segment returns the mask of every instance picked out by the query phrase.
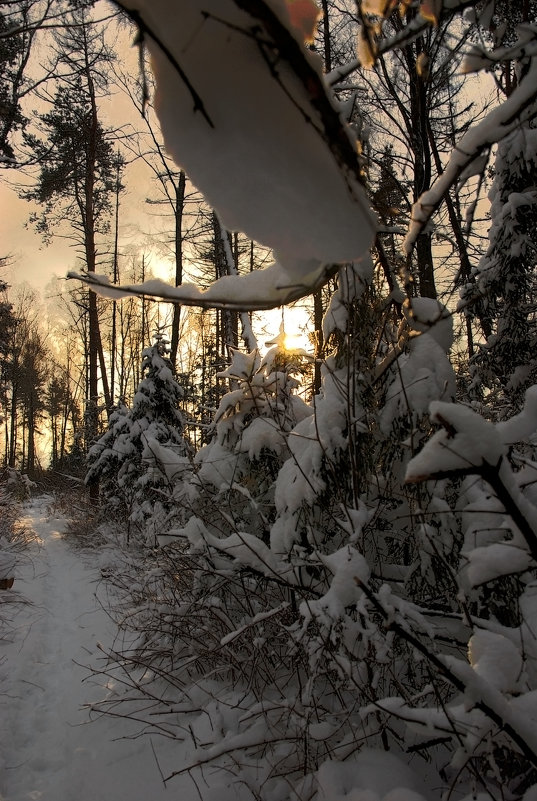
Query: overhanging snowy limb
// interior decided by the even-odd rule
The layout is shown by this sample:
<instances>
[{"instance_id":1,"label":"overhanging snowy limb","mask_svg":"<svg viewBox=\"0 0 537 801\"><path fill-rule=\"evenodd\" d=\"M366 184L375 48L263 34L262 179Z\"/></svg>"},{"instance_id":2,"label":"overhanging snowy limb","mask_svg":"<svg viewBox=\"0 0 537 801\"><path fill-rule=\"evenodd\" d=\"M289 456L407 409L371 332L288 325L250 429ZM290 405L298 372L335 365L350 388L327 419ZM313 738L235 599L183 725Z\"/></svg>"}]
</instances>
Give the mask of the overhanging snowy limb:
<instances>
[{"instance_id":1,"label":"overhanging snowy limb","mask_svg":"<svg viewBox=\"0 0 537 801\"><path fill-rule=\"evenodd\" d=\"M91 273L68 273L68 277L84 281L100 296L117 300L130 296L148 296L187 306L195 306L205 308L223 308L241 311L264 310L278 307L292 302L304 297L324 285L328 279L338 270L337 266L332 265L320 267L298 283L293 283L293 279L279 264L275 263L264 269L240 276L236 275L225 276L213 282L207 290L203 290L193 284L183 284L178 287L174 287L158 279L149 280L140 284L126 285L113 285L107 276ZM364 266L364 273L370 263L366 262Z\"/></svg>"},{"instance_id":2,"label":"overhanging snowy limb","mask_svg":"<svg viewBox=\"0 0 537 801\"><path fill-rule=\"evenodd\" d=\"M333 265L366 259L377 228L361 180L356 144L325 91L320 59L303 46L304 35L313 29L317 13L314 3L289 4L281 0L208 0L202 6L193 0L141 0L136 6L129 0L120 4L138 24L151 56L156 82L155 106L161 122L166 148L215 209L228 229L241 231L254 240L274 250L276 262L263 280L249 276L220 284L217 290L202 294L191 288L173 298L177 302L233 308L269 308L305 296L319 287L334 271ZM165 286L145 287L143 293L172 300ZM244 281L249 284L239 301ZM139 294L132 286L127 293ZM94 286L103 290L100 279Z\"/></svg>"}]
</instances>

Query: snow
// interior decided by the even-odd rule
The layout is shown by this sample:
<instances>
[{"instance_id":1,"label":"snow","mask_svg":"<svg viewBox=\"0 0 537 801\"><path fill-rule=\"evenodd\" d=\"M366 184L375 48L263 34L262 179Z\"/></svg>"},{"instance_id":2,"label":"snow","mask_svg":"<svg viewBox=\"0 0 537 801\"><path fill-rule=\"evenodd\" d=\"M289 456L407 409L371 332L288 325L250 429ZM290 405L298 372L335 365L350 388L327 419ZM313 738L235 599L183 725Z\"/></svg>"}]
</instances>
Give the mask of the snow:
<instances>
[{"instance_id":1,"label":"snow","mask_svg":"<svg viewBox=\"0 0 537 801\"><path fill-rule=\"evenodd\" d=\"M459 470L467 471L473 467L479 467L485 462L490 465L497 465L503 453L503 444L495 426L467 407L434 400L430 405L430 413L431 421L444 425L445 429L437 432L427 443L419 454L409 462L406 475L406 482L420 481L424 477Z\"/></svg>"},{"instance_id":2,"label":"snow","mask_svg":"<svg viewBox=\"0 0 537 801\"><path fill-rule=\"evenodd\" d=\"M319 554L319 559L329 570L333 575L329 589L319 600L309 600L301 605L300 610L304 620L308 621L312 617L324 618L327 616L336 619L343 615L345 608L356 605L362 595L362 591L357 582L367 583L370 576L370 570L364 557L356 550L348 545L330 555Z\"/></svg>"},{"instance_id":3,"label":"snow","mask_svg":"<svg viewBox=\"0 0 537 801\"><path fill-rule=\"evenodd\" d=\"M156 280L139 286L120 288L119 293L143 293L193 304L228 305L243 309L270 308L307 294L326 281L336 264L363 260L366 273L376 226L360 176L355 140L325 91L320 59L299 42L317 12L310 2L294 3L272 0L248 14L234 0L207 0L202 9L195 0L182 0L179 13L174 0L127 0L123 5L134 10L136 18L143 26L144 40L151 55L156 84L155 107L160 120L166 148L214 208L226 229L242 231L255 241L272 248L277 262L264 270L244 276L231 275L221 278L204 293L192 284L173 289ZM99 294L120 297L106 278L90 276L85 278Z\"/></svg>"},{"instance_id":4,"label":"snow","mask_svg":"<svg viewBox=\"0 0 537 801\"><path fill-rule=\"evenodd\" d=\"M344 763L329 761L323 763L318 772L319 791L315 796L315 801L424 801L420 781L404 763L393 754L375 749L365 748L355 758Z\"/></svg>"},{"instance_id":5,"label":"snow","mask_svg":"<svg viewBox=\"0 0 537 801\"><path fill-rule=\"evenodd\" d=\"M475 587L495 579L503 575L510 575L526 571L531 565L531 556L526 549L520 547L510 542L495 543L482 547L478 547L467 553L468 563L463 572L471 587Z\"/></svg>"},{"instance_id":6,"label":"snow","mask_svg":"<svg viewBox=\"0 0 537 801\"><path fill-rule=\"evenodd\" d=\"M529 438L537 432L537 386L532 386L526 391L525 398L525 403L521 412L508 420L500 422L496 426L497 431L499 432L503 442L508 445L524 441Z\"/></svg>"},{"instance_id":7,"label":"snow","mask_svg":"<svg viewBox=\"0 0 537 801\"><path fill-rule=\"evenodd\" d=\"M450 399L455 396L455 374L445 352L432 335L428 333L423 333L410 340L408 355L403 355L398 361L395 376L388 387L385 404L382 410L380 423L382 432L388 434L395 419L412 413L425 414L433 401Z\"/></svg>"},{"instance_id":8,"label":"snow","mask_svg":"<svg viewBox=\"0 0 537 801\"><path fill-rule=\"evenodd\" d=\"M232 0L208 0L201 10L197 2L182 1L180 14L171 0L144 0L133 5L155 38L147 38L157 85L155 101L167 148L219 214L229 230L242 230L250 237L277 250L280 262L297 278L309 272L321 263L346 261L363 257L371 241L374 227L362 186L341 170L323 139L321 122L313 104L293 69L280 58L277 69L271 69L259 41L268 37L259 20L240 10ZM194 104L191 92L157 41L171 50L203 103L203 113ZM269 3L277 14L285 15L285 2ZM309 61L320 77L321 61L309 56ZM255 24L259 33L252 36Z\"/></svg>"},{"instance_id":9,"label":"snow","mask_svg":"<svg viewBox=\"0 0 537 801\"><path fill-rule=\"evenodd\" d=\"M115 692L114 686L105 687L89 676L87 665L103 664L98 642L106 648L113 644L115 629L98 597L101 591L97 556L73 553L60 535L66 521L49 516L47 509L50 498L40 497L27 506L23 523L36 531L38 541L30 549L30 558L21 562L14 587L10 592L13 598L25 597L30 603L21 605L15 620L15 634L11 641L0 640L0 800L10 801L117 801L121 798L137 801L169 799L170 793L163 785L149 738L121 739L133 735L133 725L124 720L99 717L90 722L89 711L83 707ZM153 743L160 759L164 759L161 741ZM180 783L173 786L178 792Z\"/></svg>"},{"instance_id":10,"label":"snow","mask_svg":"<svg viewBox=\"0 0 537 801\"><path fill-rule=\"evenodd\" d=\"M412 330L417 332L429 334L437 343L445 353L449 352L453 344L454 339L452 315L448 308L437 300L424 297L406 298L402 305L402 311L405 319Z\"/></svg>"},{"instance_id":11,"label":"snow","mask_svg":"<svg viewBox=\"0 0 537 801\"><path fill-rule=\"evenodd\" d=\"M469 661L476 673L502 692L515 692L520 691L523 668L522 658L519 651L513 643L502 635L490 631L480 630L474 633L468 644L468 655Z\"/></svg>"},{"instance_id":12,"label":"snow","mask_svg":"<svg viewBox=\"0 0 537 801\"><path fill-rule=\"evenodd\" d=\"M205 291L190 283L185 283L178 287L174 287L156 278L139 284L127 285L113 285L108 276L93 273L85 274L70 272L67 277L82 280L102 297L118 300L129 296L150 296L187 305L216 308L228 308L251 311L275 308L301 298L323 285L334 271L332 266L318 265L307 275L302 275L299 281L293 276L278 261L261 270L257 270L244 275L226 275L213 282Z\"/></svg>"}]
</instances>

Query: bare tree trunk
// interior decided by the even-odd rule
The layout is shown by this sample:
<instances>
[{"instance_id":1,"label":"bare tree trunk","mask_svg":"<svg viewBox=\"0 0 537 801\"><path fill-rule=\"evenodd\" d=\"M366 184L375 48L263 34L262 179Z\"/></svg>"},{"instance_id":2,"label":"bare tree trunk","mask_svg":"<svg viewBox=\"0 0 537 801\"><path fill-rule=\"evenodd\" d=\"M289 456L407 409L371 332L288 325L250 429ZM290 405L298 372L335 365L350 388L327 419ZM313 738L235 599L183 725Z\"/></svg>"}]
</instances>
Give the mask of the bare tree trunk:
<instances>
[{"instance_id":1,"label":"bare tree trunk","mask_svg":"<svg viewBox=\"0 0 537 801\"><path fill-rule=\"evenodd\" d=\"M186 181L186 177L185 173L182 169L179 174L179 178L175 188L175 229L174 233L175 255L175 287L182 285L183 269L183 240L182 227L184 208ZM174 304L171 332L170 355L170 359L174 369L176 369L180 327L181 307L179 304Z\"/></svg>"},{"instance_id":2,"label":"bare tree trunk","mask_svg":"<svg viewBox=\"0 0 537 801\"><path fill-rule=\"evenodd\" d=\"M18 392L16 384L13 381L12 386L11 404L10 419L10 436L9 459L9 466L15 468L16 456L17 430L17 414Z\"/></svg>"},{"instance_id":3,"label":"bare tree trunk","mask_svg":"<svg viewBox=\"0 0 537 801\"><path fill-rule=\"evenodd\" d=\"M115 385L116 363L117 339L117 303L114 299L112 303L112 320L111 343L110 393L110 409L114 408L115 400ZM118 154L116 178L115 216L114 225L114 244L113 267L113 283L116 284L119 279L118 247L119 229L119 205L120 183L120 163Z\"/></svg>"},{"instance_id":4,"label":"bare tree trunk","mask_svg":"<svg viewBox=\"0 0 537 801\"><path fill-rule=\"evenodd\" d=\"M87 147L86 170L84 183L85 211L84 229L86 268L89 273L94 273L96 268L95 222L94 201L95 172L97 159L97 143L98 115L94 85L89 60L87 46L84 53L85 63L85 71L91 105L91 119ZM102 358L102 348L100 336L97 297L96 293L89 291L89 311L88 318L89 332L88 353L89 369L86 429L86 445L90 444L98 435L98 359L100 353ZM94 482L90 487L90 498L95 502L99 499L99 490L98 483ZM84 42L86 43L85 31L84 27Z\"/></svg>"}]
</instances>

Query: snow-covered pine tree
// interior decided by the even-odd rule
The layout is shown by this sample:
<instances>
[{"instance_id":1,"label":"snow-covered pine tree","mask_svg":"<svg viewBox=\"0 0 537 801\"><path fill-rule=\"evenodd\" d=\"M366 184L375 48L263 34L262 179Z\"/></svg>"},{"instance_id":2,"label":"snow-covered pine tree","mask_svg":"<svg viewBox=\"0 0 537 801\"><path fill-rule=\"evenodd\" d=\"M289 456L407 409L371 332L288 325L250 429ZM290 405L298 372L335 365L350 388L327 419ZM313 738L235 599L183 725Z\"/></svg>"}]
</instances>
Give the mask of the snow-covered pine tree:
<instances>
[{"instance_id":1,"label":"snow-covered pine tree","mask_svg":"<svg viewBox=\"0 0 537 801\"><path fill-rule=\"evenodd\" d=\"M167 524L166 519L174 507L171 495L174 481L182 470L189 467L189 447L184 436L184 422L179 406L184 392L175 379L167 356L168 341L159 333L152 346L143 351L141 367L142 378L134 397L131 410L122 404L111 416L108 430L92 447L88 456L89 467L86 477L86 484L101 479L101 497L106 508L126 510L129 523L145 543L153 545Z\"/></svg>"}]
</instances>

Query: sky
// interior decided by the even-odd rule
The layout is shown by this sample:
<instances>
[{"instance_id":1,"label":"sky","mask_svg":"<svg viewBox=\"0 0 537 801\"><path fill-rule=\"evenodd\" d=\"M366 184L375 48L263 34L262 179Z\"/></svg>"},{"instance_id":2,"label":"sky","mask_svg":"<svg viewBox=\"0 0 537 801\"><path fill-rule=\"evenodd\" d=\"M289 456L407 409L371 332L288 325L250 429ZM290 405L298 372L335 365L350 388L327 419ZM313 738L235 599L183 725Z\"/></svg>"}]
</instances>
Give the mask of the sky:
<instances>
[{"instance_id":1,"label":"sky","mask_svg":"<svg viewBox=\"0 0 537 801\"><path fill-rule=\"evenodd\" d=\"M9 265L2 276L12 286L26 282L42 294L53 275L64 277L68 271L80 267L73 244L61 236L54 236L50 246L44 245L40 236L28 222L31 212L36 208L34 204L18 197L17 184L30 185L29 177L15 170L1 170L0 175L0 257L9 257ZM134 230L143 245L144 233L153 234L158 230L158 222L155 217L148 214L145 199L151 192L150 173L140 162L127 166L127 191L123 193L121 200L120 225L120 235L123 247L130 247ZM129 127L141 129L142 125L139 114L125 93L115 87L109 96L100 101L100 114L105 126L116 127L124 124L128 133ZM121 31L118 38L110 43L117 55L117 67L130 73L137 68L137 52L132 46L132 32ZM159 264L157 258L151 258L152 266L157 276L166 279L165 265ZM46 105L33 97L29 107L40 111ZM42 46L40 58L45 58Z\"/></svg>"},{"instance_id":2,"label":"sky","mask_svg":"<svg viewBox=\"0 0 537 801\"><path fill-rule=\"evenodd\" d=\"M39 235L26 225L30 211L30 205L27 201L20 199L14 189L7 186L0 174L0 257L9 257L9 264L2 276L11 285L28 282L37 290L42 291L53 275L63 276L73 264L74 256L72 249L64 240L56 239L49 248L44 246Z\"/></svg>"}]
</instances>

